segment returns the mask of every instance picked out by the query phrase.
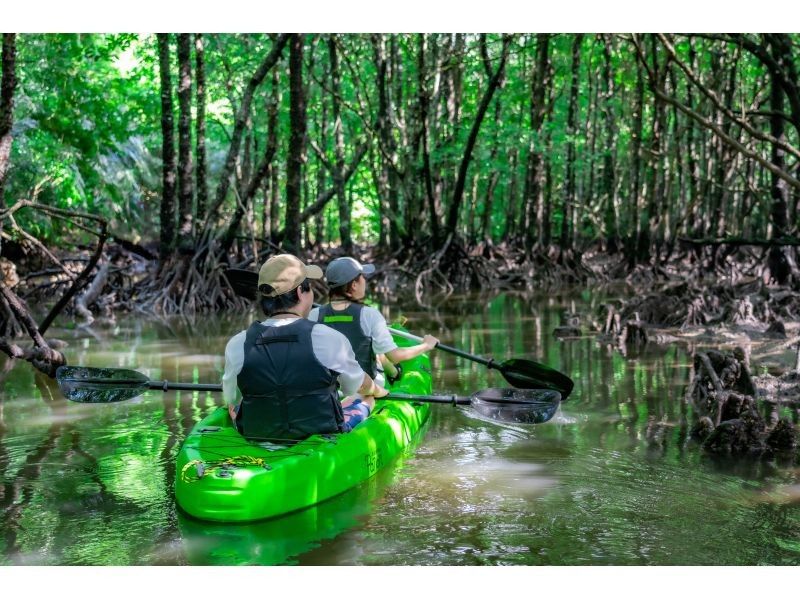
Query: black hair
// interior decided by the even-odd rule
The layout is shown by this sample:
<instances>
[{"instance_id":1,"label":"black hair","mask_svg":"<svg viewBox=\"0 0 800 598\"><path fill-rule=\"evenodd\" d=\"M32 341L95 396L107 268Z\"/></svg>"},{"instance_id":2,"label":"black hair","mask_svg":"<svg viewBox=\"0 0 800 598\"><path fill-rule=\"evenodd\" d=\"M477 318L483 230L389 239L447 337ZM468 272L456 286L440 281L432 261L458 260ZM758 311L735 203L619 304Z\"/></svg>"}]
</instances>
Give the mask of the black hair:
<instances>
[{"instance_id":1,"label":"black hair","mask_svg":"<svg viewBox=\"0 0 800 598\"><path fill-rule=\"evenodd\" d=\"M361 301L354 299L351 295L355 283L362 274L360 274L350 281L344 284L329 288L328 292L329 300L332 301L338 297L356 303L361 303Z\"/></svg>"},{"instance_id":2,"label":"black hair","mask_svg":"<svg viewBox=\"0 0 800 598\"><path fill-rule=\"evenodd\" d=\"M266 316L270 316L280 312L291 310L294 306L298 304L300 299L296 291L298 287L304 292L309 292L311 288L310 283L308 279L304 279L302 283L295 289L274 297L261 296L260 301L261 308ZM259 287L259 290L263 290L269 292L272 288L270 285L264 284Z\"/></svg>"}]
</instances>

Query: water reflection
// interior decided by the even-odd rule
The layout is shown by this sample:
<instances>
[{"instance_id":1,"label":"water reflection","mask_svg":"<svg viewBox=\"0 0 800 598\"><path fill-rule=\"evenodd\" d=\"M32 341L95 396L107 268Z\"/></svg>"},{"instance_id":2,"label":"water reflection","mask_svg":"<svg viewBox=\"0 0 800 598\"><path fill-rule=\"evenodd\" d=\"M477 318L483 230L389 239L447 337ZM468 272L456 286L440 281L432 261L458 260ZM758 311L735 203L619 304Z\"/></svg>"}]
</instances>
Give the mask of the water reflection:
<instances>
[{"instance_id":1,"label":"water reflection","mask_svg":"<svg viewBox=\"0 0 800 598\"><path fill-rule=\"evenodd\" d=\"M245 524L220 524L198 521L178 511L178 523L188 562L194 565L260 565L297 564L302 554L306 559L314 558L311 553L347 530L363 523L373 508L373 503L380 498L384 489L392 483L398 471L402 470L404 458L402 454L395 462L352 491L337 496L316 506L275 519ZM412 454L415 447L411 446L408 454Z\"/></svg>"},{"instance_id":2,"label":"water reflection","mask_svg":"<svg viewBox=\"0 0 800 598\"><path fill-rule=\"evenodd\" d=\"M454 297L434 310L382 308L389 320L403 314L412 332L436 334L444 343L499 359L519 356L547 363L575 379L575 391L549 423L531 427L487 421L464 408L436 406L425 437L403 463L387 469L369 483L319 507L275 521L246 526L212 526L189 520L176 511L173 493L176 451L192 426L222 401L211 393L151 393L122 403L101 405L67 403L50 380L35 374L28 364L2 360L0 370L0 563L5 564L469 564L800 564L800 481L795 462L722 460L703 455L688 436L694 416L683 395L690 376L691 348L678 345L650 346L625 356L588 335L565 341L552 337L565 311L596 312L602 297L564 293L532 298L510 294ZM110 328L56 330L54 336L68 340L67 359L74 365L134 368L153 378L216 383L222 373L224 343L258 316L253 312L218 318L151 320L120 318ZM506 384L500 375L476 364L433 352L434 389L463 394Z\"/></svg>"}]
</instances>

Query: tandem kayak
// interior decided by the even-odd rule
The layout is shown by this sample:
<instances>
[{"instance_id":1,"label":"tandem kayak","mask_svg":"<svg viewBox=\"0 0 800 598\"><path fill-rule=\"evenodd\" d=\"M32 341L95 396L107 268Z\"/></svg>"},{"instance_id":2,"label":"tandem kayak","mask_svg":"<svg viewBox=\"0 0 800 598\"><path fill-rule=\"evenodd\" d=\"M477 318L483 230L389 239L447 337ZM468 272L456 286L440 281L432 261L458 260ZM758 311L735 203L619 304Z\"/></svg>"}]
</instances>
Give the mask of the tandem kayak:
<instances>
[{"instance_id":1,"label":"tandem kayak","mask_svg":"<svg viewBox=\"0 0 800 598\"><path fill-rule=\"evenodd\" d=\"M312 506L342 493L369 479L401 452L414 440L429 417L430 404L379 400L372 414L349 433L329 435L316 435L291 445L251 442L240 435L231 422L226 407L219 408L195 425L182 445L177 458L175 490L177 504L187 514L197 519L222 522L249 522L275 517ZM425 354L403 363L402 378L390 387L392 392L431 395L431 373L429 357ZM397 341L401 347L414 343Z\"/></svg>"}]
</instances>

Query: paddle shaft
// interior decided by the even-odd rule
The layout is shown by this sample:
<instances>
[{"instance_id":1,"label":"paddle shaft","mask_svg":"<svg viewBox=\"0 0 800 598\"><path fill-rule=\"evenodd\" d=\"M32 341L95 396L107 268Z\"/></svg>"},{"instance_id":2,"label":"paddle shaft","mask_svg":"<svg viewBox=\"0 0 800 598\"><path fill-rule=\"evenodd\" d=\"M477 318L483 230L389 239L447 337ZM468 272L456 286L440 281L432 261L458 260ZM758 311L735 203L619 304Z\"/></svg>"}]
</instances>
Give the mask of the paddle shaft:
<instances>
[{"instance_id":1,"label":"paddle shaft","mask_svg":"<svg viewBox=\"0 0 800 598\"><path fill-rule=\"evenodd\" d=\"M455 405L470 405L473 401L476 398L486 403L502 405L526 405L533 408L541 406L544 402L535 400L531 400L507 398L497 398L450 395L417 395L401 393L390 393L389 395L375 399L378 400L389 400L418 402L439 403L443 403Z\"/></svg>"},{"instance_id":2,"label":"paddle shaft","mask_svg":"<svg viewBox=\"0 0 800 598\"><path fill-rule=\"evenodd\" d=\"M405 401L462 405L470 405L473 397L468 397L453 395L420 395L400 393L392 393L376 400L384 400ZM141 384L142 393L145 389L167 391L181 390L218 392L222 392L222 384L216 384L170 382L166 380L149 380ZM122 385L119 380L98 378L83 378L81 382L97 385L106 385L111 388ZM535 404L529 401L506 399L497 402L512 404ZM490 398L487 402L495 402Z\"/></svg>"},{"instance_id":3,"label":"paddle shaft","mask_svg":"<svg viewBox=\"0 0 800 598\"><path fill-rule=\"evenodd\" d=\"M384 397L380 398L376 400L414 401L419 402L458 404L470 404L472 398L453 395L419 395L399 393L392 393ZM166 391L175 390L187 390L208 391L217 392L222 391L222 385L218 384L201 384L168 382L167 380L151 380L148 385L149 389ZM504 403L515 401L503 401Z\"/></svg>"},{"instance_id":4,"label":"paddle shaft","mask_svg":"<svg viewBox=\"0 0 800 598\"><path fill-rule=\"evenodd\" d=\"M444 403L456 405L467 405L471 403L471 398L453 395L419 395L399 393L392 393L376 400L384 400L407 401L434 403ZM167 380L160 381L152 379L149 383L149 389L166 391L175 390L186 390L207 391L218 392L223 390L221 384L201 384L168 382ZM506 400L504 403L515 402Z\"/></svg>"},{"instance_id":5,"label":"paddle shaft","mask_svg":"<svg viewBox=\"0 0 800 598\"><path fill-rule=\"evenodd\" d=\"M440 395L438 396L416 395L401 393L391 393L388 395L375 400L415 401L413 402L443 403L457 405L467 405L471 403L471 398L452 395Z\"/></svg>"},{"instance_id":6,"label":"paddle shaft","mask_svg":"<svg viewBox=\"0 0 800 598\"><path fill-rule=\"evenodd\" d=\"M219 391L222 391L222 384L216 384L186 383L174 382L170 382L166 380L139 380L133 381L135 385L140 385L143 390L145 386L149 389L166 391L175 390ZM94 385L106 385L110 387L119 387L130 386L130 384L125 384L118 379L110 378L82 378L78 382Z\"/></svg>"},{"instance_id":7,"label":"paddle shaft","mask_svg":"<svg viewBox=\"0 0 800 598\"><path fill-rule=\"evenodd\" d=\"M173 382L152 380L149 383L149 388L155 390L171 391L172 390L194 390L201 391L222 392L222 384L202 384Z\"/></svg>"},{"instance_id":8,"label":"paddle shaft","mask_svg":"<svg viewBox=\"0 0 800 598\"><path fill-rule=\"evenodd\" d=\"M222 384L185 383L179 382L170 382L166 380L149 380L141 382L142 392L146 388L152 390L170 391L177 390L222 392ZM389 400L457 404L470 404L471 398L452 395L418 395L398 393L393 393L378 400ZM85 378L79 381L95 385L105 385L109 387L122 386L120 380L116 379L94 378Z\"/></svg>"},{"instance_id":9,"label":"paddle shaft","mask_svg":"<svg viewBox=\"0 0 800 598\"><path fill-rule=\"evenodd\" d=\"M438 349L455 355L484 365L490 368L501 369L500 364L490 359L488 359L465 352L454 347L449 346L439 343L435 346ZM391 333L396 336L421 343L424 339L420 337L402 330L390 329Z\"/></svg>"}]
</instances>

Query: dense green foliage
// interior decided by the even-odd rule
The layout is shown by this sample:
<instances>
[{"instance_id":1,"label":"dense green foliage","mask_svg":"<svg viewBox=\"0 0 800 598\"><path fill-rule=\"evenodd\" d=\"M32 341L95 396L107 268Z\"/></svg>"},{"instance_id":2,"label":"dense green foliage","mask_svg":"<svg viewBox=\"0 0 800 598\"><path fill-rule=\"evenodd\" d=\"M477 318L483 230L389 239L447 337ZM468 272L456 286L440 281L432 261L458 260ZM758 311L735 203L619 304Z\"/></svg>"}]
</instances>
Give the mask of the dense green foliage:
<instances>
[{"instance_id":1,"label":"dense green foliage","mask_svg":"<svg viewBox=\"0 0 800 598\"><path fill-rule=\"evenodd\" d=\"M500 63L503 37L457 34L349 35L304 35L304 71L307 129L302 199L305 207L334 185L331 169L337 162L330 40L337 44L343 163L348 165L363 141L369 149L345 187L354 240L396 245L420 241L432 232L432 208L442 223L453 201L461 201L456 233L468 241L535 241L537 202L546 202L551 239L569 247L618 237L667 244L677 237L769 236L773 202L769 172L674 105L658 99L654 84L769 162L772 144L754 137L704 95L698 84L707 87L736 115L760 132L769 133L769 70L757 53L735 38L604 35L556 35L549 39L546 116L540 128L532 127L532 89L537 76L536 52L543 35L512 35L503 74L480 128L460 200L453 193L470 131L492 75ZM39 202L108 216L113 233L138 240L157 242L161 181L160 84L156 36L129 34L18 34L17 89L14 116L14 142L5 200L7 205L38 192ZM256 90L234 174L237 179L215 219L219 227L227 224L269 141L269 103L278 97L277 150L271 169L243 219L238 233L261 238L273 199L273 233L281 229L290 123L288 53L286 49L275 69ZM209 198L214 195L246 84L273 45L276 35L205 35L206 135ZM319 214L305 219L304 241L339 243L339 209L334 196ZM540 199L533 195L530 154L535 150L544 156ZM420 108L423 93L429 103L426 125L431 193L427 190ZM57 241L64 233L45 220L31 224L34 233ZM788 205L789 234L796 232L797 186ZM171 36L175 117L177 123L175 36ZM798 129L786 126L786 141L798 148ZM577 65L575 106L570 107L573 65ZM783 167L790 177L798 157L791 155ZM681 64L696 73L699 83L691 83ZM771 48L761 37L748 35L747 41ZM559 241L565 213L571 225ZM385 97L381 97L381 67L385 68ZM666 38L675 46L675 57L669 55ZM388 122L384 135L380 119L383 111Z\"/></svg>"}]
</instances>

